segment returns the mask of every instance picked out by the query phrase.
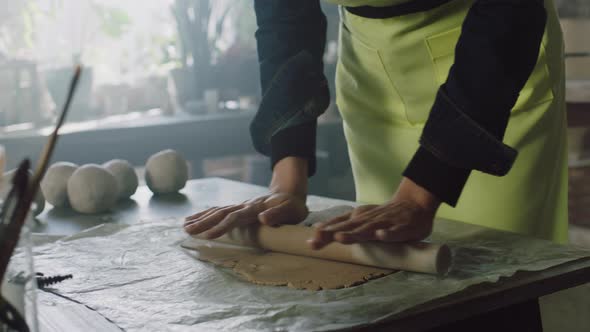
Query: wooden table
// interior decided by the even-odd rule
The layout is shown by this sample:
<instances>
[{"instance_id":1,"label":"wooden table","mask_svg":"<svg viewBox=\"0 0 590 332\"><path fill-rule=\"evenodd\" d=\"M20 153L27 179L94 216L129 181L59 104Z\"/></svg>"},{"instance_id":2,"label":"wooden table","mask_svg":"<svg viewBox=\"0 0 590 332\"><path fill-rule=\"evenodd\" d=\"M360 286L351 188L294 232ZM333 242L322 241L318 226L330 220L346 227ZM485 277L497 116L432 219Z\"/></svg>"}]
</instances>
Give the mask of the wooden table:
<instances>
[{"instance_id":1,"label":"wooden table","mask_svg":"<svg viewBox=\"0 0 590 332\"><path fill-rule=\"evenodd\" d=\"M374 326L361 327L368 331L382 330L421 331L437 328L441 330L464 328L481 331L498 327L497 323L509 321L512 329L521 323L525 331L535 331L535 327L541 327L537 301L539 297L572 287L590 282L590 260L579 260L542 271L521 273L493 284L481 284L449 296L426 303L405 312L392 321ZM133 198L134 202L120 205L113 213L97 216L81 216L72 212L48 210L38 217L43 224L36 230L56 234L71 234L105 222L126 223L168 217L183 217L209 206L230 204L266 192L265 188L219 179L191 180L181 194L165 197L153 197L146 187L141 187ZM97 313L81 305L72 303L49 294L42 294L40 301L40 320L44 331L62 331L83 330L88 332L95 331L119 331L119 329ZM311 210L321 202L325 204L326 200L310 196L309 203ZM328 200L330 204L339 205L344 201Z\"/></svg>"}]
</instances>

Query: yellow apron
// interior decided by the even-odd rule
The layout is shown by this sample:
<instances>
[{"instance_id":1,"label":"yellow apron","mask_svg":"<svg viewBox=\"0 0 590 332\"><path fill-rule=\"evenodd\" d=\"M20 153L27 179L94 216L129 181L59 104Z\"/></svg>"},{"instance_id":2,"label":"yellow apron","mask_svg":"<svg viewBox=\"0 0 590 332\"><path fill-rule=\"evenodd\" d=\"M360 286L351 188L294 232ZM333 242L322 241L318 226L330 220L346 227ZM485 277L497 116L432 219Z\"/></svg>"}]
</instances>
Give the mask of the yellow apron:
<instances>
[{"instance_id":1,"label":"yellow apron","mask_svg":"<svg viewBox=\"0 0 590 332\"><path fill-rule=\"evenodd\" d=\"M446 79L454 58L454 50L461 31L461 25L474 0L455 0L429 11L384 19L373 19L360 17L343 10L340 38L341 49L337 72L337 103L341 112L354 175L358 201L364 203L382 203L391 198L401 180L402 173L418 147L418 141L439 87ZM564 89L563 40L553 0L546 0L548 21L537 64L512 111L504 142L519 151L518 159L506 177L496 177L478 172L472 173L456 208L441 206L437 217L466 222L560 242L567 242L567 170L566 123ZM352 0L342 0L349 5Z\"/></svg>"}]
</instances>

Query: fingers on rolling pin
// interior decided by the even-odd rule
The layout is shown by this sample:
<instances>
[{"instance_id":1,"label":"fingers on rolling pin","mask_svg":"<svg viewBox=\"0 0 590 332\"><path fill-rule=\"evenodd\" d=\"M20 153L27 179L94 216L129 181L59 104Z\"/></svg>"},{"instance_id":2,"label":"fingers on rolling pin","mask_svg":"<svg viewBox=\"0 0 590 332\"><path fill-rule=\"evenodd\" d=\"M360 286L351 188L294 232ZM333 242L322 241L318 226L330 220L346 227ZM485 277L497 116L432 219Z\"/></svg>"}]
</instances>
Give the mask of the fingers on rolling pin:
<instances>
[{"instance_id":1,"label":"fingers on rolling pin","mask_svg":"<svg viewBox=\"0 0 590 332\"><path fill-rule=\"evenodd\" d=\"M226 207L213 207L209 209L208 209L197 214L192 216L188 217L185 223L186 224L199 221L201 219L205 218L218 211Z\"/></svg>"},{"instance_id":2,"label":"fingers on rolling pin","mask_svg":"<svg viewBox=\"0 0 590 332\"><path fill-rule=\"evenodd\" d=\"M253 207L245 207L238 210L234 210L225 216L218 224L207 231L204 235L207 239L214 239L222 236L230 231L234 228L247 225L257 221L256 217L257 215L255 209L253 212Z\"/></svg>"},{"instance_id":3,"label":"fingers on rolling pin","mask_svg":"<svg viewBox=\"0 0 590 332\"><path fill-rule=\"evenodd\" d=\"M318 228L312 238L307 240L306 242L310 245L313 250L319 250L326 246L328 244L333 241L333 233L319 229Z\"/></svg>"},{"instance_id":4,"label":"fingers on rolling pin","mask_svg":"<svg viewBox=\"0 0 590 332\"><path fill-rule=\"evenodd\" d=\"M401 224L393 226L388 229L381 229L377 230L375 234L378 239L385 242L399 242L418 241L428 237L431 231L428 227L423 229L412 224Z\"/></svg>"},{"instance_id":5,"label":"fingers on rolling pin","mask_svg":"<svg viewBox=\"0 0 590 332\"><path fill-rule=\"evenodd\" d=\"M344 214L334 218L327 221L320 222L313 224L313 227L317 229L322 229L322 230L329 226L342 222L349 219L351 217L351 213L347 213L345 214Z\"/></svg>"},{"instance_id":6,"label":"fingers on rolling pin","mask_svg":"<svg viewBox=\"0 0 590 332\"><path fill-rule=\"evenodd\" d=\"M355 217L360 215L366 212L373 210L373 209L378 207L380 205L365 205L355 208L352 212L352 217Z\"/></svg>"},{"instance_id":7,"label":"fingers on rolling pin","mask_svg":"<svg viewBox=\"0 0 590 332\"><path fill-rule=\"evenodd\" d=\"M190 234L198 234L208 230L212 228L221 222L227 215L240 208L239 206L233 206L231 207L221 208L214 210L191 222L185 224L185 230Z\"/></svg>"},{"instance_id":8,"label":"fingers on rolling pin","mask_svg":"<svg viewBox=\"0 0 590 332\"><path fill-rule=\"evenodd\" d=\"M364 242L377 240L376 233L378 230L384 228L388 226L390 222L389 220L378 220L376 221L364 222L358 227L350 231L340 232L336 233L334 237L339 242L345 244L350 244L358 242Z\"/></svg>"},{"instance_id":9,"label":"fingers on rolling pin","mask_svg":"<svg viewBox=\"0 0 590 332\"><path fill-rule=\"evenodd\" d=\"M188 222L199 218L209 212L217 208L218 207L212 207L204 210L195 214L189 216L185 218L185 221Z\"/></svg>"},{"instance_id":10,"label":"fingers on rolling pin","mask_svg":"<svg viewBox=\"0 0 590 332\"><path fill-rule=\"evenodd\" d=\"M209 219L215 220L218 222L220 222L229 214L234 212L235 211L243 209L243 206L237 205L239 206L230 206L222 208L221 208L206 215L205 215L198 219L198 221L211 220Z\"/></svg>"},{"instance_id":11,"label":"fingers on rolling pin","mask_svg":"<svg viewBox=\"0 0 590 332\"><path fill-rule=\"evenodd\" d=\"M274 207L271 207L262 212L258 214L258 218L260 222L266 225L271 226L287 223L291 217L289 214L289 205L290 201L287 200Z\"/></svg>"},{"instance_id":12,"label":"fingers on rolling pin","mask_svg":"<svg viewBox=\"0 0 590 332\"><path fill-rule=\"evenodd\" d=\"M327 221L317 223L313 224L313 229L315 229L313 236L305 241L310 245L313 250L318 250L333 241L333 232L325 230L325 228L335 224L337 224L349 219L351 215L351 211L347 213Z\"/></svg>"},{"instance_id":13,"label":"fingers on rolling pin","mask_svg":"<svg viewBox=\"0 0 590 332\"><path fill-rule=\"evenodd\" d=\"M218 224L219 220L212 218L208 218L210 219L205 219L198 221L195 222L189 225L185 226L185 231L189 233L190 234L194 234L194 235L202 233L212 228L213 227Z\"/></svg>"}]
</instances>

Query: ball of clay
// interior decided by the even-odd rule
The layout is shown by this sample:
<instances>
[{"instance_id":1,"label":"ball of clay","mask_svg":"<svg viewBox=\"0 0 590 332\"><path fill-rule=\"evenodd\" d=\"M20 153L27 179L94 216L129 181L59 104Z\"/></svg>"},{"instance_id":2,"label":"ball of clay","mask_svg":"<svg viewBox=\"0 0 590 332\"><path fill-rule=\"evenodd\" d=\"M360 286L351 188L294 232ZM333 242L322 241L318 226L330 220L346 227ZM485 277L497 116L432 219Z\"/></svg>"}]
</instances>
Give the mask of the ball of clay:
<instances>
[{"instance_id":1,"label":"ball of clay","mask_svg":"<svg viewBox=\"0 0 590 332\"><path fill-rule=\"evenodd\" d=\"M146 163L145 176L146 183L152 192L156 194L164 194L177 192L184 187L188 178L188 170L187 161L177 152L173 150L164 150L151 156Z\"/></svg>"},{"instance_id":2,"label":"ball of clay","mask_svg":"<svg viewBox=\"0 0 590 332\"><path fill-rule=\"evenodd\" d=\"M79 168L73 173L68 182L67 187L69 200L72 208L78 212L88 214L92 214L104 212L112 208L115 204L117 200L118 191L119 192L116 179L109 171L98 165L89 164Z\"/></svg>"},{"instance_id":3,"label":"ball of clay","mask_svg":"<svg viewBox=\"0 0 590 332\"><path fill-rule=\"evenodd\" d=\"M119 191L118 196L118 200L123 200L128 198L133 195L136 191L138 186L138 178L136 173L133 167L129 162L124 160L116 159L103 164L103 167L113 175L116 179Z\"/></svg>"},{"instance_id":4,"label":"ball of clay","mask_svg":"<svg viewBox=\"0 0 590 332\"><path fill-rule=\"evenodd\" d=\"M41 189L47 200L51 204L55 207L68 207L69 205L67 190L67 183L70 177L78 167L78 165L67 162L59 162L53 164L47 171L41 183Z\"/></svg>"},{"instance_id":5,"label":"ball of clay","mask_svg":"<svg viewBox=\"0 0 590 332\"><path fill-rule=\"evenodd\" d=\"M17 169L14 169L7 172L3 175L2 184L2 189L0 193L2 201L7 196L9 192L12 187L13 178L16 173ZM34 206L32 207L33 215L36 216L40 214L44 210L45 206L45 198L41 190L38 190L34 200ZM31 179L33 174L30 170L29 173Z\"/></svg>"}]
</instances>

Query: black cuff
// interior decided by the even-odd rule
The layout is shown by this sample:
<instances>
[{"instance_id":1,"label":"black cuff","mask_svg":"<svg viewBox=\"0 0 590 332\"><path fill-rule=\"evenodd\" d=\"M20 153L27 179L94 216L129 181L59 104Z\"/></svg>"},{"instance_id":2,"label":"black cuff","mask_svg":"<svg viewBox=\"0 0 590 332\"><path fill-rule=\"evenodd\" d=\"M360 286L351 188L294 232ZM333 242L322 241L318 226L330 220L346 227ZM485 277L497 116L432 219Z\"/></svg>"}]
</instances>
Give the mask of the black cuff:
<instances>
[{"instance_id":1,"label":"black cuff","mask_svg":"<svg viewBox=\"0 0 590 332\"><path fill-rule=\"evenodd\" d=\"M438 159L449 165L460 168L478 170L492 175L505 176L511 168L517 156L517 151L505 144L459 108L447 94L443 86L439 91L428 120L424 128L420 141L421 146L427 150Z\"/></svg>"},{"instance_id":2,"label":"black cuff","mask_svg":"<svg viewBox=\"0 0 590 332\"><path fill-rule=\"evenodd\" d=\"M316 141L317 121L302 124L284 129L275 134L271 139L271 170L280 160L291 156L304 158L308 160L308 176L310 177L314 175L316 171Z\"/></svg>"},{"instance_id":3,"label":"black cuff","mask_svg":"<svg viewBox=\"0 0 590 332\"><path fill-rule=\"evenodd\" d=\"M456 206L457 202L471 171L468 169L454 167L447 164L436 157L423 147L420 147L404 172L403 175L422 187L434 194L438 199L452 206Z\"/></svg>"}]
</instances>

